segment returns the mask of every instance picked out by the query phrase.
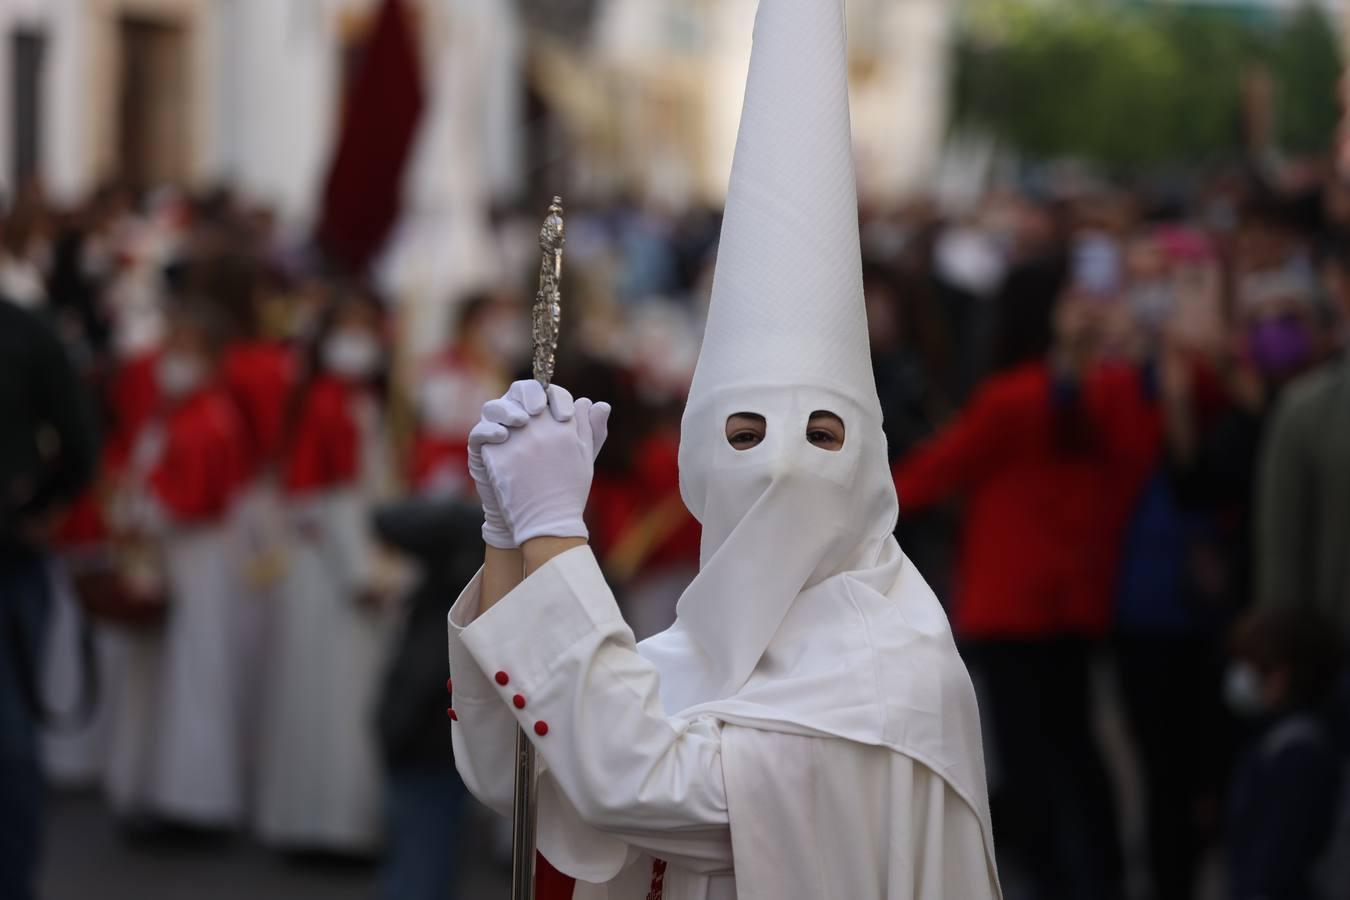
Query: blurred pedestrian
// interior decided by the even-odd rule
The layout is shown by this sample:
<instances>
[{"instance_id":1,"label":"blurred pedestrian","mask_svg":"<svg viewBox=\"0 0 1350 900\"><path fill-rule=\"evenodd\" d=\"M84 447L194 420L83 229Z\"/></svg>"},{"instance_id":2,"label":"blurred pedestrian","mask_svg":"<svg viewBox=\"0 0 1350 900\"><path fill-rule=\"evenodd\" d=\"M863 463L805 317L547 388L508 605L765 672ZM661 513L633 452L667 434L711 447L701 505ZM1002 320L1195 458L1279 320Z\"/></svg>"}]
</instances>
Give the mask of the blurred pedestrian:
<instances>
[{"instance_id":1,"label":"blurred pedestrian","mask_svg":"<svg viewBox=\"0 0 1350 900\"><path fill-rule=\"evenodd\" d=\"M121 657L118 679L111 689L112 718L107 779L114 810L134 824L168 823L211 828L233 827L243 820L245 792L241 747L236 606L240 589L230 516L246 476L246 438L236 410L220 378L219 367L226 331L223 318L210 302L191 296L176 302L168 314L166 339L156 358L154 372L157 401L153 412L132 437L129 460L107 515L116 545L125 552L125 571L149 594L162 594L166 607L162 624L120 630Z\"/></svg>"},{"instance_id":2,"label":"blurred pedestrian","mask_svg":"<svg viewBox=\"0 0 1350 900\"><path fill-rule=\"evenodd\" d=\"M1158 430L1137 372L1129 366L1102 366L1097 360L1107 307L1083 276L1048 255L1011 272L1002 296L996 350L998 369L947 427L896 464L894 471L903 516L955 496L965 500L952 611L957 636L966 643L984 689L996 756L995 818L1004 847L1023 863L1039 898L1119 897L1123 868L1112 793L1092 725L1091 669L1096 646L1107 634L1122 535L1129 509L1157 455Z\"/></svg>"},{"instance_id":3,"label":"blurred pedestrian","mask_svg":"<svg viewBox=\"0 0 1350 900\"><path fill-rule=\"evenodd\" d=\"M286 533L279 478L287 404L296 380L295 350L268 330L264 314L266 297L262 261L245 252L245 247L228 246L211 250L208 256L188 261L185 278L227 316L231 327L221 364L222 381L238 411L247 443L246 482L235 507L233 526L238 545L240 595L235 606L236 617L235 642L242 677L239 702L247 769L251 779L256 770L257 738L269 664L267 657L285 564Z\"/></svg>"},{"instance_id":4,"label":"blurred pedestrian","mask_svg":"<svg viewBox=\"0 0 1350 900\"><path fill-rule=\"evenodd\" d=\"M1316 897L1312 881L1314 867L1330 840L1338 811L1343 762L1326 718L1343 662L1343 645L1335 628L1315 614L1295 612L1255 613L1242 620L1233 638L1233 661L1226 676L1225 695L1231 708L1250 722L1252 734L1237 764L1230 797L1227 841L1228 897L1232 900L1311 900Z\"/></svg>"},{"instance_id":5,"label":"blurred pedestrian","mask_svg":"<svg viewBox=\"0 0 1350 900\"><path fill-rule=\"evenodd\" d=\"M75 348L86 367L96 367L105 360L110 334L110 323L102 306L103 293L111 262L107 257L104 230L107 224L107 202L105 193L98 192L84 203L63 215L54 234L51 265L47 277L47 291L53 311L67 345Z\"/></svg>"},{"instance_id":6,"label":"blurred pedestrian","mask_svg":"<svg viewBox=\"0 0 1350 900\"><path fill-rule=\"evenodd\" d=\"M6 297L10 303L46 314L48 298L45 267L51 250L46 232L46 214L36 197L23 197L6 215L6 220L0 234L0 296Z\"/></svg>"},{"instance_id":7,"label":"blurred pedestrian","mask_svg":"<svg viewBox=\"0 0 1350 900\"><path fill-rule=\"evenodd\" d=\"M1165 330L1158 371L1171 488L1182 508L1207 514L1210 529L1194 546L1192 567L1204 604L1216 615L1230 620L1249 606L1253 596L1254 521L1259 452L1271 411L1288 384L1320 360L1322 343L1316 306L1317 286L1304 237L1290 223L1290 212L1276 199L1248 202L1236 235L1223 292L1199 290L1181 298Z\"/></svg>"},{"instance_id":8,"label":"blurred pedestrian","mask_svg":"<svg viewBox=\"0 0 1350 900\"><path fill-rule=\"evenodd\" d=\"M515 369L526 361L529 351L528 313L506 297L480 292L461 301L451 343L422 364L415 390L417 423L409 474L413 487L463 499L473 496L467 476L467 435L477 421L483 403L501 394Z\"/></svg>"},{"instance_id":9,"label":"blurred pedestrian","mask_svg":"<svg viewBox=\"0 0 1350 900\"><path fill-rule=\"evenodd\" d=\"M0 830L0 896L7 900L30 900L36 896L35 878L40 854L44 787L37 739L43 711L37 689L49 602L49 585L44 561L59 509L77 497L92 476L97 451L92 418L71 363L54 334L36 315L0 293L0 356L4 361L4 376L0 380L0 543L0 805L5 820Z\"/></svg>"},{"instance_id":10,"label":"blurred pedestrian","mask_svg":"<svg viewBox=\"0 0 1350 900\"><path fill-rule=\"evenodd\" d=\"M462 842L466 791L454 765L449 723L445 711L450 683L443 628L451 604L482 564L481 511L477 503L453 497L409 498L376 509L373 520L375 535L389 547L418 561L422 578L404 600L406 613L386 671L377 707L378 734L387 778L386 803L389 839L381 879L381 894L388 900L452 900L460 867L455 848Z\"/></svg>"},{"instance_id":11,"label":"blurred pedestrian","mask_svg":"<svg viewBox=\"0 0 1350 900\"><path fill-rule=\"evenodd\" d=\"M304 373L295 391L282 465L282 485L290 531L286 570L274 621L262 725L257 813L260 836L277 847L363 855L373 853L380 845L380 768L372 720L380 673L386 657L391 619L375 588L377 559L369 528L371 505L389 496L392 469L383 420L387 362L383 311L378 299L364 289L340 287L307 351Z\"/></svg>"},{"instance_id":12,"label":"blurred pedestrian","mask_svg":"<svg viewBox=\"0 0 1350 900\"><path fill-rule=\"evenodd\" d=\"M1350 347L1291 385L1280 398L1265 439L1259 473L1256 530L1257 568L1257 600L1264 609L1276 609L1288 604L1314 610L1336 624L1345 638L1350 641L1350 555L1345 547L1350 530ZM1344 316L1350 317L1350 256L1344 247L1331 263L1333 295Z\"/></svg>"},{"instance_id":13,"label":"blurred pedestrian","mask_svg":"<svg viewBox=\"0 0 1350 900\"><path fill-rule=\"evenodd\" d=\"M1219 818L1232 741L1219 690L1226 653L1224 643L1233 612L1224 605L1226 597L1211 581L1210 550L1220 510L1206 504L1183 502L1173 476L1172 455L1163 448L1133 509L1125 535L1115 599L1113 648L1122 705L1143 778L1146 839L1153 894L1159 900L1191 900L1204 854L1219 833ZM1216 263L1198 235L1159 230L1135 236L1126 248L1128 275L1123 300L1131 317L1132 342L1150 372L1166 371L1164 392L1168 397L1177 376L1171 370L1191 363L1177 333L1179 320L1196 317L1190 306L1219 303Z\"/></svg>"},{"instance_id":14,"label":"blurred pedestrian","mask_svg":"<svg viewBox=\"0 0 1350 900\"><path fill-rule=\"evenodd\" d=\"M222 360L222 376L247 430L250 478L257 478L273 472L278 463L285 424L286 402L294 382L296 366L293 350L278 335L269 332L264 316L265 284L259 262L236 247L207 258L189 263L186 277L195 289L217 306L228 320L230 332Z\"/></svg>"},{"instance_id":15,"label":"blurred pedestrian","mask_svg":"<svg viewBox=\"0 0 1350 900\"><path fill-rule=\"evenodd\" d=\"M935 433L952 412L944 386L949 367L944 330L933 308L934 287L928 273L894 269L873 263L864 265L864 284L872 367L882 408L888 458L893 464ZM948 603L950 596L954 522L950 508L938 507L900 517L895 534L907 555L925 575L938 597Z\"/></svg>"}]
</instances>

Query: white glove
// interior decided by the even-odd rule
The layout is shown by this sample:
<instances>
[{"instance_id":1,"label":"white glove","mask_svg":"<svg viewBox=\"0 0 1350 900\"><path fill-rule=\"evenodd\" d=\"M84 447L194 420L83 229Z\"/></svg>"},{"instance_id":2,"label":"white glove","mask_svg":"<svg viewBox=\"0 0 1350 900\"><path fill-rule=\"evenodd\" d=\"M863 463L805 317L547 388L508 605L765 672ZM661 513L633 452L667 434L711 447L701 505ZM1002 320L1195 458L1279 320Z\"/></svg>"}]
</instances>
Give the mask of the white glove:
<instances>
[{"instance_id":1,"label":"white glove","mask_svg":"<svg viewBox=\"0 0 1350 900\"><path fill-rule=\"evenodd\" d=\"M535 380L514 382L505 395L484 405L480 422L470 432L468 443L468 470L475 483L484 513L482 533L485 543L499 549L514 549L518 546L502 513L497 493L491 482L482 457L482 450L485 445L506 442L510 429L522 426L547 406L553 415L561 421L570 420L573 414L573 400L565 390L551 387L548 392Z\"/></svg>"},{"instance_id":2,"label":"white glove","mask_svg":"<svg viewBox=\"0 0 1350 900\"><path fill-rule=\"evenodd\" d=\"M481 449L482 460L499 503L499 508L517 547L534 537L588 537L583 515L592 482L594 458L605 440L610 406L583 398L574 402L569 394L558 386L549 387L547 404L552 415L541 415L543 407L535 396L531 405L517 404L528 417L518 425L509 424L506 439L486 441Z\"/></svg>"}]
</instances>

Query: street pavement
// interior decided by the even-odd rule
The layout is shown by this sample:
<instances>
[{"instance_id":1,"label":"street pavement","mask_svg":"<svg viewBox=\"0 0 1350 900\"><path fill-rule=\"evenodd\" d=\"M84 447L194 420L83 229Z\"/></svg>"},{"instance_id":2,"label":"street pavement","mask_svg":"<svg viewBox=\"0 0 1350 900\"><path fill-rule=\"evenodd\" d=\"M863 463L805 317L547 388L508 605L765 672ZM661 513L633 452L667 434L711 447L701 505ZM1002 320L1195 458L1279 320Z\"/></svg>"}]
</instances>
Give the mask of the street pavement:
<instances>
[{"instance_id":1,"label":"street pavement","mask_svg":"<svg viewBox=\"0 0 1350 900\"><path fill-rule=\"evenodd\" d=\"M41 879L40 900L363 900L376 900L377 868L371 862L282 856L242 836L165 835L133 837L117 826L96 792L54 793L49 801L45 855ZM462 838L459 856L464 866L458 900L505 900L509 895L509 874L490 852L488 831L476 817Z\"/></svg>"}]
</instances>

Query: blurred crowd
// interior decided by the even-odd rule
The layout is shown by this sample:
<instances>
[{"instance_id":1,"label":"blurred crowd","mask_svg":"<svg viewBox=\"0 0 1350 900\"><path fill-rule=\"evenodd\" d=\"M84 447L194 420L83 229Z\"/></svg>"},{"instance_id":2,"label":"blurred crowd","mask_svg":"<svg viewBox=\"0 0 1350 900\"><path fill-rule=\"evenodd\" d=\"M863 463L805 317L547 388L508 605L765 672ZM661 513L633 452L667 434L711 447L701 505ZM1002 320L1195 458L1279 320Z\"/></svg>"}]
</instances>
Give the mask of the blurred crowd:
<instances>
[{"instance_id":1,"label":"blurred crowd","mask_svg":"<svg viewBox=\"0 0 1350 900\"><path fill-rule=\"evenodd\" d=\"M1194 897L1216 859L1233 900L1348 895L1350 691L1343 655L1350 615L1350 182L1313 164L1226 171L1179 186L1046 180L991 191L959 212L924 202L863 210L864 276L873 358L900 503L899 542L942 598L982 699L999 854L1010 896L1042 898ZM483 558L465 443L482 404L529 370L528 306L537 259L537 210L497 209L490 224L505 265L497 283L451 301L436 351L416 357L407 311L369 280L353 277L229 191L140 196L109 188L71 210L51 207L36 190L13 199L0 218L0 337L5 356L0 595L4 596L0 871L22 884L38 863L44 771L54 783L97 781L122 828L246 831L278 850L381 857L383 895L401 900L449 897L455 882L452 836L469 821L451 757L443 615ZM720 221L717 212L614 199L570 211L559 384L615 406L587 515L592 541L638 638L665 628L698 562L698 529L679 499L678 420L696 356ZM1100 728L1113 709L1122 722L1129 776Z\"/></svg>"}]
</instances>

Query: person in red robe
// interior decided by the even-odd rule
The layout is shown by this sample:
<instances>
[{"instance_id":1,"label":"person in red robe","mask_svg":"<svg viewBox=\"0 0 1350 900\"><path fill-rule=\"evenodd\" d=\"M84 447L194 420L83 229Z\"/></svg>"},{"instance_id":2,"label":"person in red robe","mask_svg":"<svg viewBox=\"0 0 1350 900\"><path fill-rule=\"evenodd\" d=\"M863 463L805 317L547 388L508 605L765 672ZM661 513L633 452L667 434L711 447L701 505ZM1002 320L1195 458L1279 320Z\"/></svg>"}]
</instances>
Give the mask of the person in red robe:
<instances>
[{"instance_id":1,"label":"person in red robe","mask_svg":"<svg viewBox=\"0 0 1350 900\"><path fill-rule=\"evenodd\" d=\"M183 300L171 313L168 335L154 365L156 410L136 431L109 515L109 526L125 546L137 547L142 564L133 575L162 591L169 605L162 627L122 631L120 671L110 693L113 706L108 785L116 811L125 816L159 819L202 827L233 827L241 822L245 795L239 726L235 604L238 596L230 515L247 470L244 428L218 374L224 326L213 306L200 300Z\"/></svg>"},{"instance_id":2,"label":"person in red robe","mask_svg":"<svg viewBox=\"0 0 1350 900\"><path fill-rule=\"evenodd\" d=\"M257 734L270 663L267 653L285 560L285 525L277 476L288 400L294 383L296 366L292 346L265 331L264 322L264 276L259 260L250 254L223 250L189 264L187 278L229 314L233 331L222 360L222 380L240 414L248 441L248 481L236 508L234 526L240 544L243 593L237 607L240 624L241 715L247 734ZM256 748L257 738L245 740L250 749Z\"/></svg>"},{"instance_id":3,"label":"person in red robe","mask_svg":"<svg viewBox=\"0 0 1350 900\"><path fill-rule=\"evenodd\" d=\"M286 570L281 581L269 655L271 666L262 714L259 765L258 828L263 841L287 848L365 855L377 850L381 837L379 761L371 717L393 623L388 609L376 600L379 569L368 522L372 506L389 495L391 471L380 400L387 358L382 313L377 299L363 291L346 291L328 309L306 358L306 375L294 393L281 464L281 482L289 539Z\"/></svg>"}]
</instances>

